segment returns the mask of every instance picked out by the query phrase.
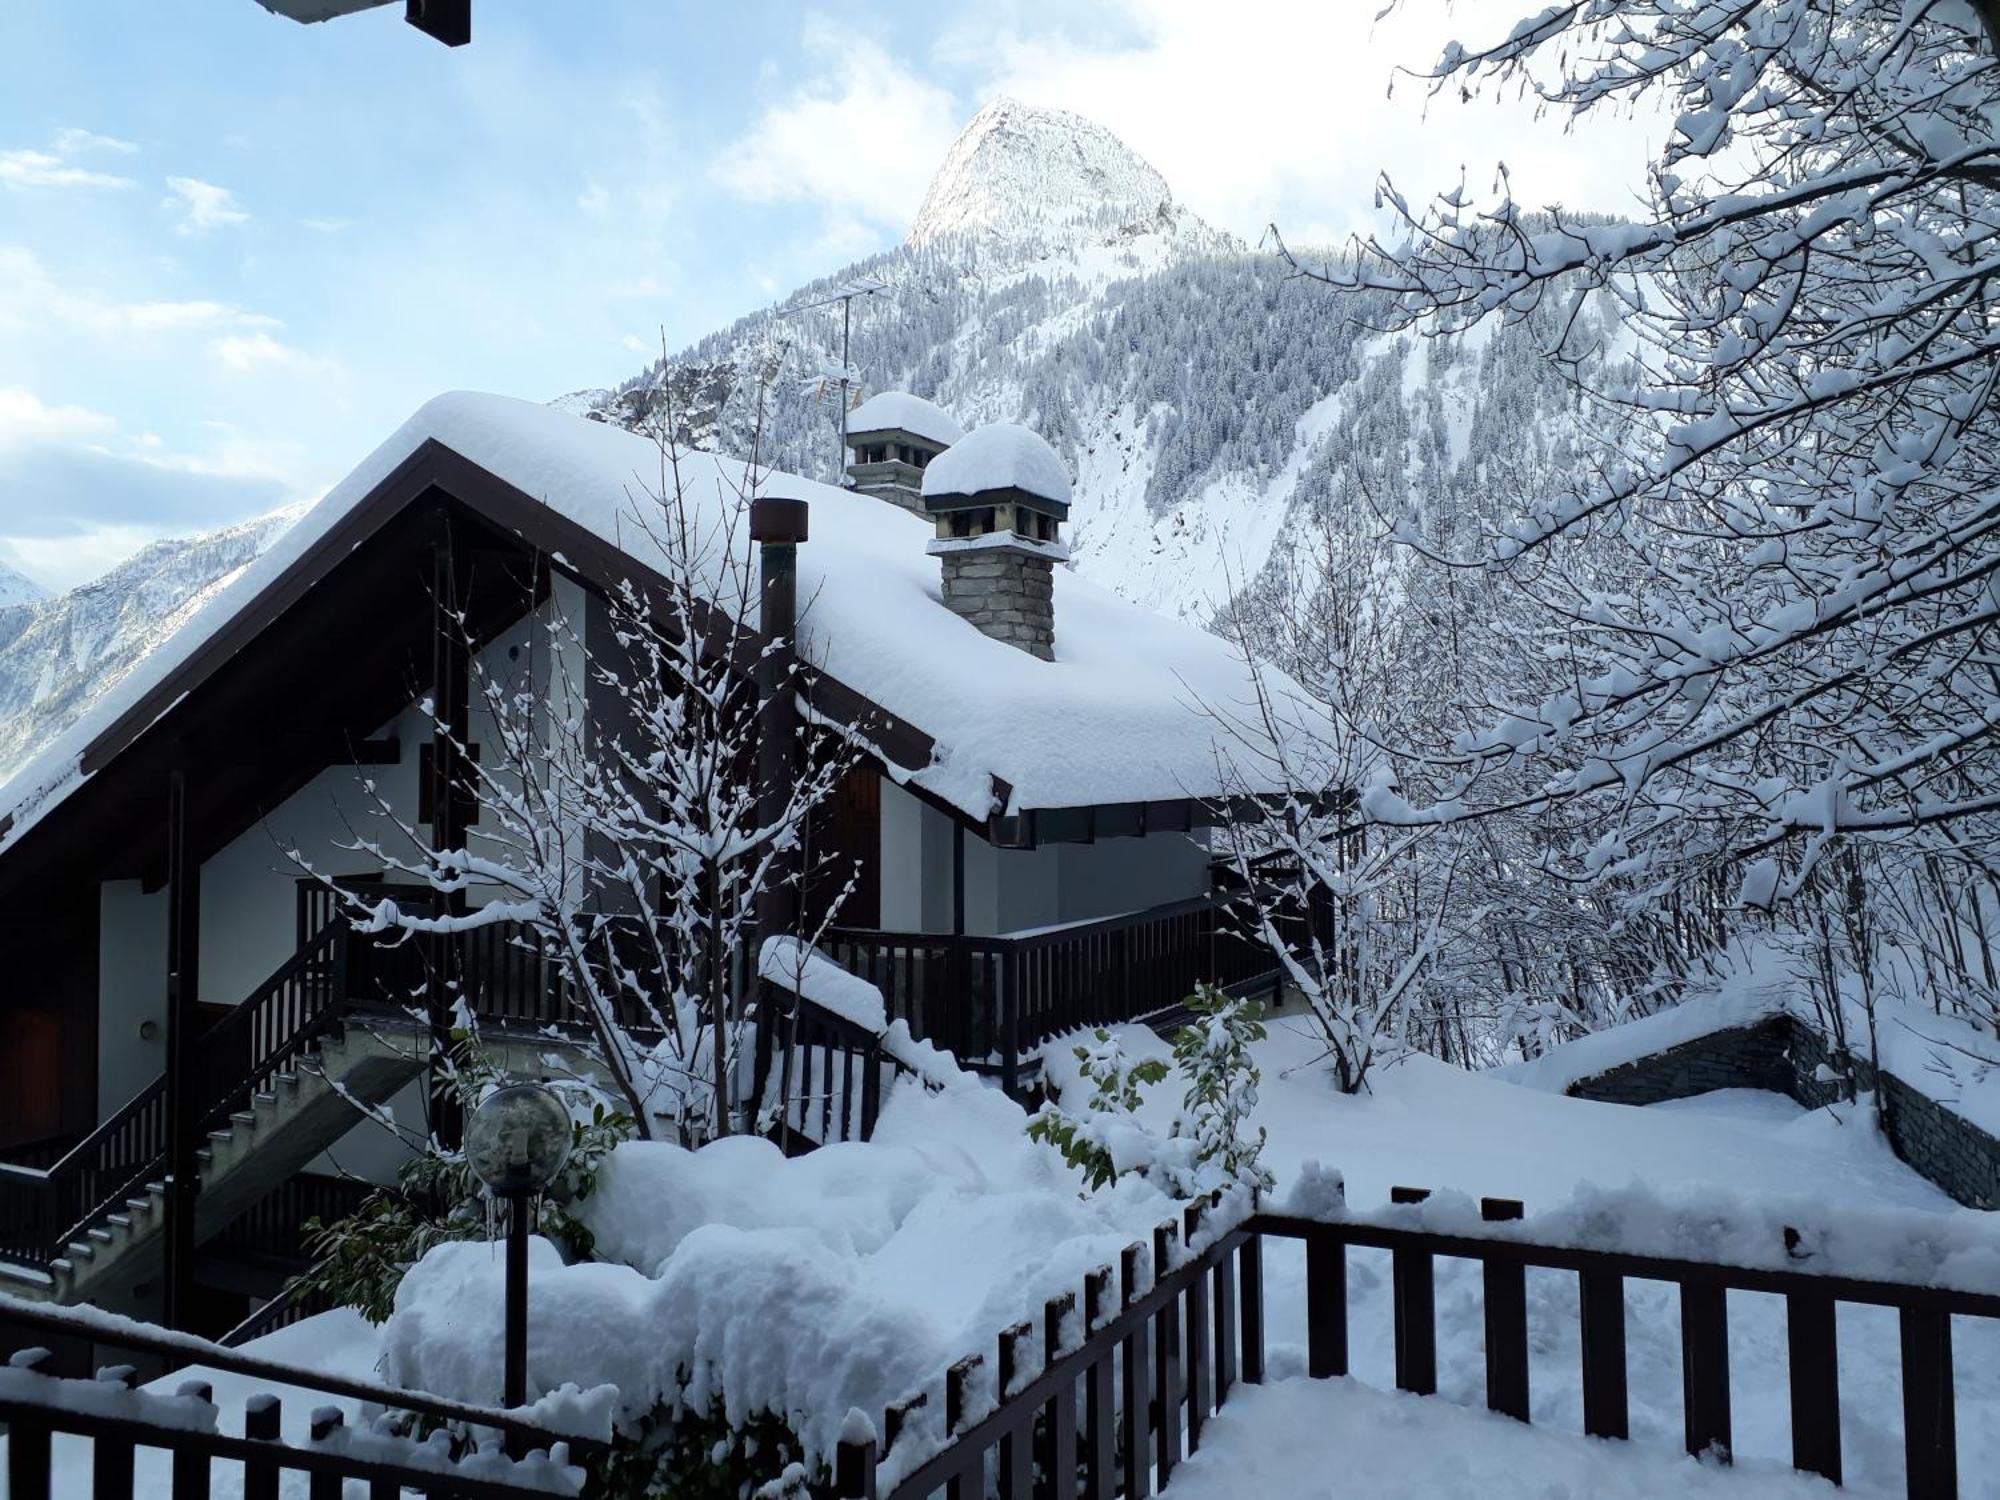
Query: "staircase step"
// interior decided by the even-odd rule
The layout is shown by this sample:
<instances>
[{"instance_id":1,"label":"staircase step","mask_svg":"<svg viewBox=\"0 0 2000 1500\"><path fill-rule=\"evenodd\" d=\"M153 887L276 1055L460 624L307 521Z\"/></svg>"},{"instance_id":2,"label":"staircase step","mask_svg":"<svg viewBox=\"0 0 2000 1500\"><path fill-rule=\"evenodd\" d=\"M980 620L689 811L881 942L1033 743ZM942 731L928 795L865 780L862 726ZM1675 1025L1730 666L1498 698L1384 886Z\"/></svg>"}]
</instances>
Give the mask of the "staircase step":
<instances>
[{"instance_id":1,"label":"staircase step","mask_svg":"<svg viewBox=\"0 0 2000 1500\"><path fill-rule=\"evenodd\" d=\"M214 1153L212 1146L204 1146L197 1149L196 1156L198 1165L204 1167L212 1164Z\"/></svg>"},{"instance_id":2,"label":"staircase step","mask_svg":"<svg viewBox=\"0 0 2000 1500\"><path fill-rule=\"evenodd\" d=\"M128 1198L126 1202L128 1208L134 1212L150 1212L154 1205L154 1200L150 1198Z\"/></svg>"},{"instance_id":3,"label":"staircase step","mask_svg":"<svg viewBox=\"0 0 2000 1500\"><path fill-rule=\"evenodd\" d=\"M113 1212L105 1215L107 1224L128 1230L132 1224L131 1215Z\"/></svg>"},{"instance_id":4,"label":"staircase step","mask_svg":"<svg viewBox=\"0 0 2000 1500\"><path fill-rule=\"evenodd\" d=\"M234 1130L221 1129L208 1132L208 1140L220 1144L229 1143L234 1137Z\"/></svg>"},{"instance_id":5,"label":"staircase step","mask_svg":"<svg viewBox=\"0 0 2000 1500\"><path fill-rule=\"evenodd\" d=\"M109 1245L114 1237L107 1229L93 1227L87 1231L87 1238L95 1244L104 1245Z\"/></svg>"},{"instance_id":6,"label":"staircase step","mask_svg":"<svg viewBox=\"0 0 2000 1500\"><path fill-rule=\"evenodd\" d=\"M230 1117L233 1122L247 1126L253 1126L258 1122L254 1111L245 1110L233 1112Z\"/></svg>"},{"instance_id":7,"label":"staircase step","mask_svg":"<svg viewBox=\"0 0 2000 1500\"><path fill-rule=\"evenodd\" d=\"M78 1242L72 1241L65 1247L71 1260L88 1261L93 1260L95 1255L95 1246L87 1242Z\"/></svg>"},{"instance_id":8,"label":"staircase step","mask_svg":"<svg viewBox=\"0 0 2000 1500\"><path fill-rule=\"evenodd\" d=\"M52 1277L59 1278L66 1278L73 1277L76 1269L74 1262L69 1257L59 1257L51 1260L49 1268Z\"/></svg>"},{"instance_id":9,"label":"staircase step","mask_svg":"<svg viewBox=\"0 0 2000 1500\"><path fill-rule=\"evenodd\" d=\"M253 1096L253 1103L257 1105L275 1107L278 1101L276 1093L267 1091L260 1091Z\"/></svg>"}]
</instances>

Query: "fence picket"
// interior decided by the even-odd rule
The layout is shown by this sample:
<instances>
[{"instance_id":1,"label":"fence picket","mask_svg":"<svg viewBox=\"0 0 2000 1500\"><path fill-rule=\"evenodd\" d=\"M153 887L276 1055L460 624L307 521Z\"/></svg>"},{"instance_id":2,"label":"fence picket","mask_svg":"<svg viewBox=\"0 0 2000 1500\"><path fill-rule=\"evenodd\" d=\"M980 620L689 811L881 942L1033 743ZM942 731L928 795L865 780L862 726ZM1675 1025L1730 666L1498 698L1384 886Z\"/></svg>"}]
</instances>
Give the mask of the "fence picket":
<instances>
[{"instance_id":1,"label":"fence picket","mask_svg":"<svg viewBox=\"0 0 2000 1500\"><path fill-rule=\"evenodd\" d=\"M1797 1290L1787 1295L1787 1325L1794 1466L1840 1484L1842 1471L1835 1302L1831 1297Z\"/></svg>"}]
</instances>

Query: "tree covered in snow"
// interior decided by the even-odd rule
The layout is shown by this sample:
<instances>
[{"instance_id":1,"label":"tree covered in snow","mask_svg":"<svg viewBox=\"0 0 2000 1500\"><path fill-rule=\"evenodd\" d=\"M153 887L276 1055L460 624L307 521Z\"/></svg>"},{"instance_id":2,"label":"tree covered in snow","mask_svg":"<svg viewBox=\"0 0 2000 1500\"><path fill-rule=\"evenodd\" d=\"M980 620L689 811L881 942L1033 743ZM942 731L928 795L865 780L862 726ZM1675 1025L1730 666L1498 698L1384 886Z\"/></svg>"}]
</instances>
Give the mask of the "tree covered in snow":
<instances>
[{"instance_id":1,"label":"tree covered in snow","mask_svg":"<svg viewBox=\"0 0 2000 1500\"><path fill-rule=\"evenodd\" d=\"M435 702L425 708L477 796L479 818L460 845L439 848L428 828L383 802L377 807L393 834L357 836L350 847L459 907L408 908L389 897L333 885L362 931L411 937L509 924L552 966L573 1012L588 1025L598 1065L640 1134L694 1143L753 1123L760 1101L733 1096L747 1080L752 937L761 895L779 883L801 889L809 873L836 892L816 916L830 921L852 872L832 869L812 845L813 817L855 758L847 742L807 726L773 812L757 769L759 661L774 648L758 629L759 574L746 516L762 473L753 453L739 494L695 496L680 469L680 424L669 395L649 408L660 461L655 479L633 492L629 520L653 576L629 579L578 617L560 590L531 620L542 641L517 664L473 653L472 725L449 723Z\"/></svg>"},{"instance_id":2,"label":"tree covered in snow","mask_svg":"<svg viewBox=\"0 0 2000 1500\"><path fill-rule=\"evenodd\" d=\"M1415 207L1386 179L1379 192L1397 227L1336 261L1286 252L1289 263L1346 298L1379 296L1383 330L1444 345L1532 330L1548 367L1588 395L1600 445L1582 462L1515 471L1503 511L1378 488L1369 498L1405 558L1374 563L1401 588L1403 631L1423 626L1409 604L1470 595L1482 643L1394 647L1398 670L1420 682L1442 666L1457 679L1406 697L1399 722L1352 715L1352 731L1381 757L1344 836L1453 845L1462 885L1454 923L1469 932L1533 916L1532 962L1577 918L1600 927L1592 966L1630 1004L1775 921L1838 1025L1841 995L1869 1010L1891 974L1916 998L1993 1012L1994 836L2000 805L2000 680L1994 672L2000 493L2000 348L1992 290L2000 209L2000 91L1993 15L1970 4L1785 0L1753 6L1586 0L1531 15L1490 48L1450 47L1429 75L1437 88L1530 87L1572 119L1663 98L1677 117L1651 174L1649 212L1630 224L1524 209L1501 174L1493 201L1476 204L1462 187ZM1633 362L1590 364L1597 312L1609 302L1637 352ZM1612 1018L1579 987L1573 1012L1545 991L1532 1020L1561 1027Z\"/></svg>"}]
</instances>

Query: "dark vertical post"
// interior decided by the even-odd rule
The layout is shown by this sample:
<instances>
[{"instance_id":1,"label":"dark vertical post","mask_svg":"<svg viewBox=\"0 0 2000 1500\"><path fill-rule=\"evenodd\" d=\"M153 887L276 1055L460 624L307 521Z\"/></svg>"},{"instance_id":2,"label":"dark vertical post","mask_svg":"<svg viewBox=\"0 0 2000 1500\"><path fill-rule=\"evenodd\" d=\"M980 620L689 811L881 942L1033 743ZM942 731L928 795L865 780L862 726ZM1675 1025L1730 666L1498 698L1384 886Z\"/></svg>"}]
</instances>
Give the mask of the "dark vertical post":
<instances>
[{"instance_id":1,"label":"dark vertical post","mask_svg":"<svg viewBox=\"0 0 2000 1500\"><path fill-rule=\"evenodd\" d=\"M1680 1289L1685 1450L1696 1456L1712 1451L1727 1460L1733 1448L1726 1290L1721 1284L1683 1280Z\"/></svg>"},{"instance_id":2,"label":"dark vertical post","mask_svg":"<svg viewBox=\"0 0 2000 1500\"><path fill-rule=\"evenodd\" d=\"M1018 1098L1020 953L1010 945L1003 952L1000 966L999 1011L1003 1090L1009 1098Z\"/></svg>"},{"instance_id":3,"label":"dark vertical post","mask_svg":"<svg viewBox=\"0 0 2000 1500\"><path fill-rule=\"evenodd\" d=\"M1787 1294L1787 1323L1794 1466L1840 1483L1842 1472L1835 1303L1828 1297L1803 1292Z\"/></svg>"},{"instance_id":4,"label":"dark vertical post","mask_svg":"<svg viewBox=\"0 0 2000 1500\"><path fill-rule=\"evenodd\" d=\"M505 1333L503 1407L513 1410L526 1404L527 1374L527 1287L531 1194L512 1194L509 1199L505 1276Z\"/></svg>"},{"instance_id":5,"label":"dark vertical post","mask_svg":"<svg viewBox=\"0 0 2000 1500\"><path fill-rule=\"evenodd\" d=\"M7 1447L8 1494L15 1500L50 1500L52 1456L51 1434L48 1425L40 1420L17 1419L10 1426ZM52 1357L48 1350L38 1349L17 1351L8 1361L10 1368L27 1370L51 1379L49 1367Z\"/></svg>"},{"instance_id":6,"label":"dark vertical post","mask_svg":"<svg viewBox=\"0 0 2000 1500\"><path fill-rule=\"evenodd\" d=\"M1077 1414L1076 1383L1072 1380L1062 1384L1048 1403L1042 1468L1054 1495L1069 1500L1076 1494L1077 1450ZM1065 1349L1063 1324L1076 1310L1076 1294L1072 1291L1044 1303L1044 1370L1054 1366Z\"/></svg>"},{"instance_id":7,"label":"dark vertical post","mask_svg":"<svg viewBox=\"0 0 2000 1500\"><path fill-rule=\"evenodd\" d=\"M1210 1398L1210 1372L1209 1335L1210 1309L1208 1275L1196 1261L1190 1264L1191 1277L1185 1296L1184 1384L1186 1393L1188 1448L1190 1454L1198 1450ZM1200 1225L1203 1204L1195 1203L1188 1206L1184 1214L1184 1243L1191 1247Z\"/></svg>"},{"instance_id":8,"label":"dark vertical post","mask_svg":"<svg viewBox=\"0 0 2000 1500\"><path fill-rule=\"evenodd\" d=\"M984 1363L983 1356L975 1354L960 1359L947 1369L945 1391L946 1440L955 1438L964 1430L968 1412L968 1389L972 1374ZM983 1492L983 1457L971 1466L971 1483L964 1471L946 1480L946 1500L979 1500Z\"/></svg>"},{"instance_id":9,"label":"dark vertical post","mask_svg":"<svg viewBox=\"0 0 2000 1500\"><path fill-rule=\"evenodd\" d=\"M210 1493L211 1460L206 1453L192 1447L173 1449L171 1461L170 1492L173 1500L207 1500ZM190 1397L213 1405L213 1388L208 1382L186 1381L176 1389L177 1396Z\"/></svg>"},{"instance_id":10,"label":"dark vertical post","mask_svg":"<svg viewBox=\"0 0 2000 1500\"><path fill-rule=\"evenodd\" d=\"M134 1493L134 1443L128 1438L99 1434L92 1443L93 1500L130 1500ZM96 1377L99 1381L123 1386L127 1390L136 1389L137 1373L130 1365L101 1369Z\"/></svg>"},{"instance_id":11,"label":"dark vertical post","mask_svg":"<svg viewBox=\"0 0 2000 1500\"><path fill-rule=\"evenodd\" d=\"M1629 1437L1623 1276L1600 1270L1586 1270L1579 1273L1584 1424L1587 1435L1618 1438Z\"/></svg>"},{"instance_id":12,"label":"dark vertical post","mask_svg":"<svg viewBox=\"0 0 2000 1500\"><path fill-rule=\"evenodd\" d=\"M1118 1490L1116 1467L1116 1395L1114 1351L1106 1349L1091 1364L1086 1372L1083 1457L1087 1475L1085 1494L1088 1500L1114 1500ZM1111 1268L1107 1265L1090 1272L1085 1281L1085 1341L1096 1335L1113 1318L1116 1308Z\"/></svg>"},{"instance_id":13,"label":"dark vertical post","mask_svg":"<svg viewBox=\"0 0 2000 1500\"><path fill-rule=\"evenodd\" d=\"M1436 1394L1436 1352L1434 1258L1429 1252L1408 1248L1392 1249L1392 1286L1396 1375L1398 1388L1420 1394ZM1391 1187L1391 1203L1418 1204L1429 1196L1429 1189Z\"/></svg>"},{"instance_id":14,"label":"dark vertical post","mask_svg":"<svg viewBox=\"0 0 2000 1500\"><path fill-rule=\"evenodd\" d=\"M798 775L796 550L808 537L808 505L805 500L766 496L753 499L750 506L750 537L759 546L760 650L757 667L759 701L756 756L758 824L769 829L784 820ZM768 878L756 894L755 933L757 955L769 939L793 933L798 927L800 873L791 856L773 860ZM724 1016L714 1016L717 1134L729 1134ZM779 997L759 982L759 1030L775 1016ZM753 954L752 975L758 968Z\"/></svg>"},{"instance_id":15,"label":"dark vertical post","mask_svg":"<svg viewBox=\"0 0 2000 1500\"><path fill-rule=\"evenodd\" d=\"M1155 1395L1158 1412L1156 1436L1156 1460L1159 1486L1164 1489L1180 1457L1182 1380L1179 1298L1171 1298L1155 1313ZM1176 1237L1172 1222L1156 1227L1153 1237L1153 1267L1155 1288L1159 1287L1169 1275L1171 1249Z\"/></svg>"},{"instance_id":16,"label":"dark vertical post","mask_svg":"<svg viewBox=\"0 0 2000 1500\"><path fill-rule=\"evenodd\" d=\"M1516 1256L1496 1251L1482 1260L1487 1398L1490 1409L1525 1422L1529 1420L1529 1355L1525 1292L1525 1263ZM1518 1221L1524 1214L1524 1205L1516 1200L1486 1198L1481 1201L1482 1218L1490 1222Z\"/></svg>"},{"instance_id":17,"label":"dark vertical post","mask_svg":"<svg viewBox=\"0 0 2000 1500\"><path fill-rule=\"evenodd\" d=\"M865 1441L841 1440L837 1446L835 1465L835 1488L837 1500L876 1500L876 1444L872 1438Z\"/></svg>"},{"instance_id":18,"label":"dark vertical post","mask_svg":"<svg viewBox=\"0 0 2000 1500\"><path fill-rule=\"evenodd\" d=\"M1907 1494L1924 1500L1954 1500L1958 1492L1950 1314L1944 1311L1906 1307L1899 1310L1906 1458Z\"/></svg>"},{"instance_id":19,"label":"dark vertical post","mask_svg":"<svg viewBox=\"0 0 2000 1500\"><path fill-rule=\"evenodd\" d=\"M308 1500L344 1500L346 1486L341 1475L334 1471L316 1469L311 1472L308 1484ZM309 1439L313 1445L324 1443L344 1426L343 1414L336 1408L316 1410L309 1424Z\"/></svg>"},{"instance_id":20,"label":"dark vertical post","mask_svg":"<svg viewBox=\"0 0 2000 1500\"><path fill-rule=\"evenodd\" d=\"M1245 1237L1240 1253L1242 1324L1241 1377L1245 1384L1257 1385L1263 1383L1264 1365L1264 1312L1262 1251L1263 1235L1252 1232Z\"/></svg>"},{"instance_id":21,"label":"dark vertical post","mask_svg":"<svg viewBox=\"0 0 2000 1500\"><path fill-rule=\"evenodd\" d=\"M166 1111L168 1135L168 1178L165 1208L164 1281L164 1321L170 1328L185 1329L191 1320L195 1283L195 1203L199 1190L197 1151L202 1106L197 1087L197 1003L199 991L200 863L190 846L185 749L169 774L167 832L168 901Z\"/></svg>"},{"instance_id":22,"label":"dark vertical post","mask_svg":"<svg viewBox=\"0 0 2000 1500\"><path fill-rule=\"evenodd\" d=\"M998 1470L999 1493L1003 1500L1027 1500L1031 1493L1033 1465L1031 1447L1033 1418L1030 1414L1021 1417L1002 1435L999 1445ZM1032 1325L1024 1321L1003 1330L999 1335L996 1400L1002 1408L1027 1375L1022 1355L1032 1334Z\"/></svg>"},{"instance_id":23,"label":"dark vertical post","mask_svg":"<svg viewBox=\"0 0 2000 1500\"><path fill-rule=\"evenodd\" d=\"M1149 1379L1151 1364L1147 1323L1141 1318L1123 1341L1121 1360L1122 1385L1121 1398L1122 1444L1126 1463L1124 1494L1128 1500L1145 1500L1151 1490L1151 1467L1148 1454L1149 1414L1153 1403ZM1144 1249L1137 1242L1123 1249L1120 1260L1120 1291L1122 1307L1129 1310L1139 1301L1138 1266Z\"/></svg>"},{"instance_id":24,"label":"dark vertical post","mask_svg":"<svg viewBox=\"0 0 2000 1500\"><path fill-rule=\"evenodd\" d=\"M1348 1374L1347 1289L1347 1246L1334 1233L1324 1230L1310 1231L1306 1241L1306 1266L1309 1376L1318 1380Z\"/></svg>"},{"instance_id":25,"label":"dark vertical post","mask_svg":"<svg viewBox=\"0 0 2000 1500\"><path fill-rule=\"evenodd\" d=\"M281 1439L281 1401L276 1395L258 1394L250 1397L245 1403L244 1436L253 1441L276 1443ZM274 1457L245 1459L243 1466L243 1500L279 1500L280 1469Z\"/></svg>"},{"instance_id":26,"label":"dark vertical post","mask_svg":"<svg viewBox=\"0 0 2000 1500\"><path fill-rule=\"evenodd\" d=\"M432 539L432 732L429 762L430 835L433 849L444 851L462 848L466 838L465 797L458 748L469 736L469 648L458 612L458 591L449 519L441 508L434 517ZM454 1149L462 1142L463 1113L451 1080L450 1063L454 979L459 979L461 940L454 934L440 932L426 938L426 999L431 1051L427 1087L432 1129L442 1144ZM463 891L444 898L440 915L462 913L466 903Z\"/></svg>"},{"instance_id":27,"label":"dark vertical post","mask_svg":"<svg viewBox=\"0 0 2000 1500\"><path fill-rule=\"evenodd\" d=\"M1216 1262L1213 1272L1215 1378L1213 1397L1217 1410L1223 1406L1238 1376L1239 1331L1236 1257L1230 1250L1224 1249Z\"/></svg>"}]
</instances>

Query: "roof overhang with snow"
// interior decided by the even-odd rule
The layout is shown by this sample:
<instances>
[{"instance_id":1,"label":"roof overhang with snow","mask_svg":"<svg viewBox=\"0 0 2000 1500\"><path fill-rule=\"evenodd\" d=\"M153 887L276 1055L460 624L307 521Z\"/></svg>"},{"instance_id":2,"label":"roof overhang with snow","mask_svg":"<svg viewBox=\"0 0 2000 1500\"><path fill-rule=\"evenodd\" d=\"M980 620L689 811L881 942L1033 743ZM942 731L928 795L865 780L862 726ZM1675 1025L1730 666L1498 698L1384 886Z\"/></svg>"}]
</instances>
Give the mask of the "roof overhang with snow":
<instances>
[{"instance_id":1,"label":"roof overhang with snow","mask_svg":"<svg viewBox=\"0 0 2000 1500\"><path fill-rule=\"evenodd\" d=\"M431 628L427 525L448 512L470 526L468 548L520 573L526 559L547 559L597 589L664 584L635 542L634 507L660 457L649 439L527 402L458 393L429 403L59 740L0 789L0 891L77 839L146 845L171 745L193 739L251 744L234 769L210 767L220 802L267 808L290 779L340 763L339 747L389 719L422 688ZM979 633L943 605L926 522L877 499L777 474L760 488L809 502L813 539L798 551L803 657L813 665L810 708L856 731L891 778L1006 846L1184 829L1253 813L1262 788L1252 775L1223 774L1221 715L1242 710L1254 696L1249 671L1221 639L1119 599L1065 570L1056 572L1057 660L1042 662ZM691 492L740 502L742 466L709 454L682 457ZM313 662L313 692L299 692L300 662ZM502 595L520 603L518 577Z\"/></svg>"}]
</instances>

